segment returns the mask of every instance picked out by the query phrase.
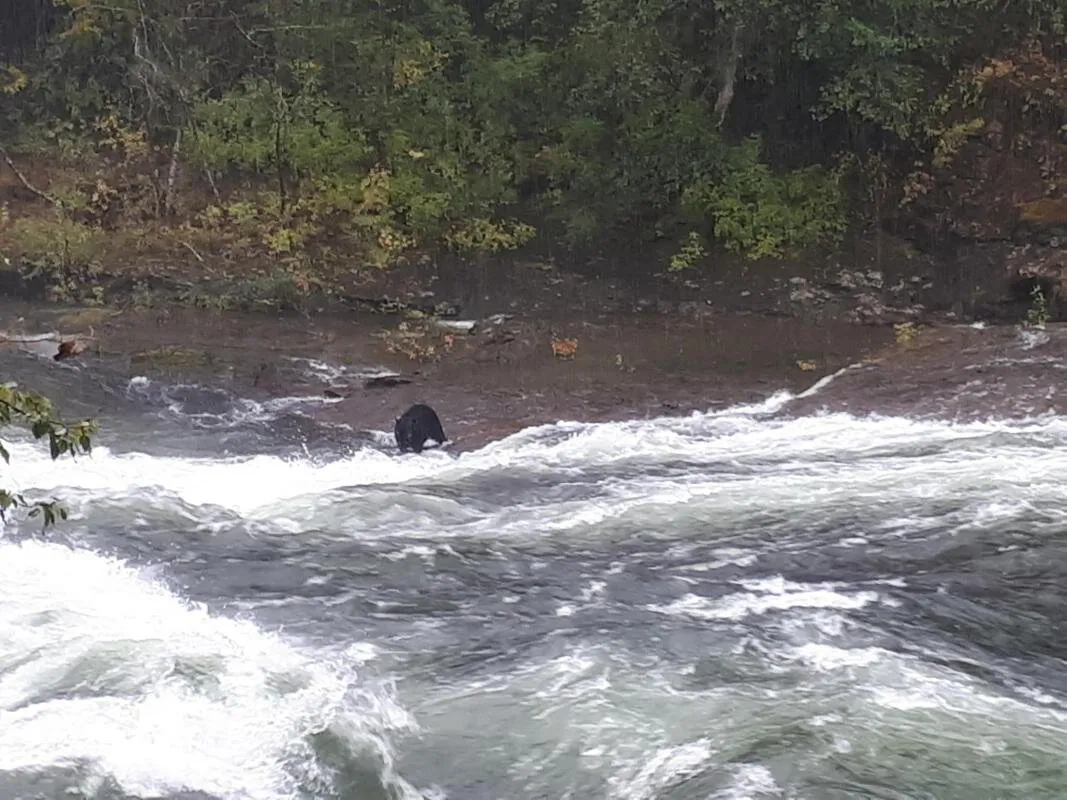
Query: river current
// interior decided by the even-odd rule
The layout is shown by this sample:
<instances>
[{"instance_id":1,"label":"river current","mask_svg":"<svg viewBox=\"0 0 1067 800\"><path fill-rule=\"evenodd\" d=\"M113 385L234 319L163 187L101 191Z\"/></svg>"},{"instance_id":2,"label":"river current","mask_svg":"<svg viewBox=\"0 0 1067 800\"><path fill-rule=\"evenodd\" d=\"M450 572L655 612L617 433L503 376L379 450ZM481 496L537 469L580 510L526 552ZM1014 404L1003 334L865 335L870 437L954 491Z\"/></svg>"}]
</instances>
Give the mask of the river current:
<instances>
[{"instance_id":1,"label":"river current","mask_svg":"<svg viewBox=\"0 0 1067 800\"><path fill-rule=\"evenodd\" d=\"M29 438L13 432L2 485L64 500L71 518L43 536L37 522L8 523L0 540L0 797L273 800L424 798L465 800L787 798L1052 798L1067 793L1067 639L1067 421L1057 416L963 424L841 414L787 415L792 395L685 417L604 424L568 423L528 429L473 451L399 456L387 430L365 435L317 426L300 416L315 397L256 403L216 389L34 364L27 358L4 355L4 372L56 397L66 415L91 411L103 425L92 457L52 462Z\"/></svg>"}]
</instances>

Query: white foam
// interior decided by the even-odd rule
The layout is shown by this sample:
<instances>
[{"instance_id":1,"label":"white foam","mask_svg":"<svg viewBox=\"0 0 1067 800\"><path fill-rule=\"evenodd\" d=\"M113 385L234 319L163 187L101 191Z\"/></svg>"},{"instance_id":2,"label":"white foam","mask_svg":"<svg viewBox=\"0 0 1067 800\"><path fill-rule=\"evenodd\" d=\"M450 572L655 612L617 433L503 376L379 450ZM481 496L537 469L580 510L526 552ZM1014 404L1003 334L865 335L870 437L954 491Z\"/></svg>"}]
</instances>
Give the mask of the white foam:
<instances>
[{"instance_id":1,"label":"white foam","mask_svg":"<svg viewBox=\"0 0 1067 800\"><path fill-rule=\"evenodd\" d=\"M695 741L660 747L652 751L639 766L611 778L611 796L626 800L650 800L657 797L661 791L695 773L713 758L713 750L707 738Z\"/></svg>"},{"instance_id":2,"label":"white foam","mask_svg":"<svg viewBox=\"0 0 1067 800\"><path fill-rule=\"evenodd\" d=\"M380 365L372 367L365 366L352 368L342 364L335 364L318 359L298 357L289 357L291 362L305 365L305 374L324 383L330 383L352 379L362 379L387 376L400 376L396 371Z\"/></svg>"},{"instance_id":3,"label":"white foam","mask_svg":"<svg viewBox=\"0 0 1067 800\"><path fill-rule=\"evenodd\" d=\"M755 763L739 764L734 769L734 779L731 786L712 797L724 800L759 800L763 798L778 800L783 794L769 769L761 764Z\"/></svg>"},{"instance_id":4,"label":"white foam","mask_svg":"<svg viewBox=\"0 0 1067 800\"><path fill-rule=\"evenodd\" d=\"M234 397L224 390L205 387L195 384L159 384L157 390L159 394L158 400L166 401L166 408L171 414L185 418L202 427L225 428L244 423L257 422L267 422L288 411L315 405L328 405L342 402L343 398L328 397L321 393L277 397L261 402L243 397ZM195 394L218 395L225 410L189 411L190 398L173 397L184 389L190 390ZM146 376L135 376L128 381L126 390L127 394L149 395L151 390L156 384Z\"/></svg>"},{"instance_id":5,"label":"white foam","mask_svg":"<svg viewBox=\"0 0 1067 800\"><path fill-rule=\"evenodd\" d=\"M737 621L749 616L793 609L831 609L842 610L857 609L879 600L879 594L870 590L845 592L833 584L800 584L786 581L780 577L763 580L740 581L749 591L734 593L718 598L704 597L688 593L668 604L645 606L650 610L671 615L683 615L701 619L728 620Z\"/></svg>"},{"instance_id":6,"label":"white foam","mask_svg":"<svg viewBox=\"0 0 1067 800\"><path fill-rule=\"evenodd\" d=\"M819 671L832 671L852 667L870 666L887 656L887 651L872 647L847 649L820 643L810 642L796 648L793 655L796 659Z\"/></svg>"},{"instance_id":7,"label":"white foam","mask_svg":"<svg viewBox=\"0 0 1067 800\"><path fill-rule=\"evenodd\" d=\"M843 647L824 643L808 642L779 652L778 657L824 673L838 673L837 677L851 683L854 702L867 707L862 712L885 724L903 724L897 712L917 712L942 715L945 724L963 724L1001 731L1013 737L1034 726L1062 732L1067 730L1067 712L1047 693L1022 690L1018 693L1032 702L1028 702L990 687L978 678L942 664L928 661L915 655L898 653L878 647ZM851 713L855 715L861 713L855 704Z\"/></svg>"},{"instance_id":8,"label":"white foam","mask_svg":"<svg viewBox=\"0 0 1067 800\"><path fill-rule=\"evenodd\" d=\"M789 399L783 394L760 404L679 418L604 424L561 423L529 429L458 457L436 450L411 458L367 448L333 462L261 456L221 459L158 458L136 453L117 454L99 446L90 458L52 462L40 446L19 439L11 444L14 488L62 495L78 513L80 498L140 493L159 500L171 495L190 505L215 505L296 531L307 525L337 524L314 516L364 487L427 479L445 482L508 470L560 480L598 470L629 470L627 477L601 479L590 494L568 501L518 503L488 514L438 498L423 512L384 508L370 518L346 518L339 526L350 534L376 525L385 533L441 535L441 504L451 504L449 532L494 537L535 532L579 535L583 530L604 532L614 524L664 535L660 522L665 512L685 505L687 516L710 527L733 526L748 516L774 514L800 527L893 496L895 508L928 505L931 498L951 496L968 506L959 523L982 513L1006 516L1028 513L1030 498L1067 501L1067 486L1055 480L1067 467L1067 420L1056 417L1021 423L949 423L828 414L785 421L767 415ZM907 529L926 524L920 515L898 516ZM997 436L996 447L986 447L983 438Z\"/></svg>"},{"instance_id":9,"label":"white foam","mask_svg":"<svg viewBox=\"0 0 1067 800\"><path fill-rule=\"evenodd\" d=\"M797 398L805 398L813 396L840 377L850 372L863 368L864 364L860 363L846 366L836 371L817 380L812 386L798 394Z\"/></svg>"},{"instance_id":10,"label":"white foam","mask_svg":"<svg viewBox=\"0 0 1067 800\"><path fill-rule=\"evenodd\" d=\"M388 730L413 726L407 715L384 694L357 686L353 663L305 654L249 622L215 617L202 606L185 602L116 560L58 545L31 543L0 545L0 770L30 770L89 762L98 774L112 776L128 793L150 795L192 789L227 798L274 800L298 796L298 783L320 780L307 736L329 728L354 736L352 746L376 750L381 761L389 761ZM354 646L355 662L369 654Z\"/></svg>"},{"instance_id":11,"label":"white foam","mask_svg":"<svg viewBox=\"0 0 1067 800\"><path fill-rule=\"evenodd\" d=\"M858 546L931 528L930 504L955 504L935 511L938 527L1003 521L1041 508L1057 531L1056 503L1067 508L1067 421L1053 416L1021 423L949 423L829 414L789 420L774 417L793 397L783 392L761 403L686 417L603 424L562 423L532 428L455 458L439 451L408 458L366 449L332 462L262 456L224 459L159 458L98 448L90 459L51 461L40 445L15 441L8 486L70 499L76 512L90 513L83 501L138 496L220 507L300 533L312 526L336 536L360 535L372 523L391 534L418 532L434 537L434 546L407 543L394 556L434 560L447 534L484 536L610 534L613 524L664 538L689 523L699 526L692 564L678 567L699 574L756 563L764 545L746 540L713 545L717 530L777 529L766 548L790 546L789 535L811 536L815 525L859 517L867 529L853 532L831 525L826 541ZM387 733L414 725L389 696L353 684L360 667L380 655L383 646L352 642L333 657L311 652L247 623L215 617L119 562L86 552L33 543L0 546L0 769L32 769L87 759L132 793L156 794L188 788L243 800L292 797L298 780L290 764L314 762L304 751L307 733L328 726L340 736L376 749L387 772L391 765ZM717 758L724 735L774 707L772 699L740 696L735 686L699 691L656 684L655 667L573 649L566 657L470 684L470 693L503 693L517 708L500 730L522 729L526 768L536 777L545 760L576 752L614 778L613 797L655 797ZM840 648L848 612L889 600L879 584L795 583L779 577L739 581L721 598L689 594L650 609L662 614L781 627L798 644L762 648L770 667L833 683L869 719L880 714L968 709L998 724L1006 707L1021 728L1035 719L1031 705L995 703L981 683L873 648ZM540 485L499 503L472 504L428 494L423 505L351 515L316 524L316 504L328 509L382 484L429 479L446 483L503 471L522 477L589 478L590 495L564 502L536 495ZM772 775L756 764L740 767L724 797L754 797L775 791ZM564 618L605 600L606 585L592 578L554 610ZM455 686L441 686L442 703L463 701ZM873 503L894 516L880 527ZM1062 730L1051 710L1039 721ZM205 526L201 509L188 514ZM618 561L608 574L627 569Z\"/></svg>"},{"instance_id":12,"label":"white foam","mask_svg":"<svg viewBox=\"0 0 1067 800\"><path fill-rule=\"evenodd\" d=\"M97 496L147 489L171 492L190 504L216 505L246 514L282 500L323 493L351 485L383 483L404 480L440 467L431 454L425 454L416 467L375 451L365 451L350 459L324 463L262 455L253 457L224 459L155 457L137 453L115 454L105 447L95 447L92 456L51 462L38 446L12 443L12 463L19 465L15 476L18 487L49 491L63 491L65 498L78 490L85 490ZM442 453L437 459L448 459Z\"/></svg>"}]
</instances>

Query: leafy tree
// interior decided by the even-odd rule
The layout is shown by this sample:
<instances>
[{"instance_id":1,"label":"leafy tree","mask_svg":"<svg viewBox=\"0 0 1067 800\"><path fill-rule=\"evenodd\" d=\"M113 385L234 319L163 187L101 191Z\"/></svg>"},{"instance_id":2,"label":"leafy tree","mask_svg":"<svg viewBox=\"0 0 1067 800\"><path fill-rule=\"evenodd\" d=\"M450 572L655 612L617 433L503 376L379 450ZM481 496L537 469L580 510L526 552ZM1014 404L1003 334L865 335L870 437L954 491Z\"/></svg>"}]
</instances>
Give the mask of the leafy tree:
<instances>
[{"instance_id":1,"label":"leafy tree","mask_svg":"<svg viewBox=\"0 0 1067 800\"><path fill-rule=\"evenodd\" d=\"M1028 41L1061 58L1067 8L1061 0L715 0L382 0L302 0L298 3L255 0L28 0L0 10L0 135L9 153L58 156L78 178L50 191L72 215L109 202L134 219L153 216L227 235L249 250L307 264L334 246L383 267L412 247L441 246L483 252L520 246L537 233L562 231L571 242L608 238L619 229L687 240L687 264L708 242L755 257L774 256L836 240L863 205L866 165L879 163L901 175L937 155L974 115L982 89L973 78L990 60ZM847 164L859 180L838 180Z\"/></svg>"},{"instance_id":2,"label":"leafy tree","mask_svg":"<svg viewBox=\"0 0 1067 800\"><path fill-rule=\"evenodd\" d=\"M12 425L28 428L36 440L47 438L51 457L55 460L68 453L73 457L79 454L91 453L91 435L96 432L96 424L88 420L75 423L64 422L55 416L53 405L50 400L38 394L19 390L11 383L0 385L0 429ZM58 519L66 519L66 511L55 501L28 501L20 494L0 487L0 518L5 518L7 512L14 508L29 507L28 515L32 517L41 516L46 527L54 524ZM8 449L0 441L0 458L9 464L10 458Z\"/></svg>"}]
</instances>

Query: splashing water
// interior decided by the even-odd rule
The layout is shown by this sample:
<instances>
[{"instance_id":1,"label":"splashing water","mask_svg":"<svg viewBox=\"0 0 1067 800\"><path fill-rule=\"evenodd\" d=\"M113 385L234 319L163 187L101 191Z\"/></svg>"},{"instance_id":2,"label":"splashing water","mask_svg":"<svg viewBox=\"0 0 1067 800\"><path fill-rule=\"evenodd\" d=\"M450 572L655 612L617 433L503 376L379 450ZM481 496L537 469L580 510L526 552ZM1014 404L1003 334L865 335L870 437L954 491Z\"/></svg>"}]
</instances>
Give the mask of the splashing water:
<instances>
[{"instance_id":1,"label":"splashing water","mask_svg":"<svg viewBox=\"0 0 1067 800\"><path fill-rule=\"evenodd\" d=\"M53 461L26 439L13 441L11 482L28 494L61 495L73 514L47 541L29 524L8 526L0 550L0 796L279 798L687 798L1053 797L1067 779L1059 745L1067 731L1067 681L1060 638L1067 545L1067 423L1059 418L961 424L829 414L787 419L791 396L780 392L763 403L681 418L605 424L560 423L525 430L473 452L400 457L385 446L317 456L273 455L268 408L246 454L228 456L97 448L90 459ZM143 430L183 413L170 405L143 410Z\"/></svg>"}]
</instances>

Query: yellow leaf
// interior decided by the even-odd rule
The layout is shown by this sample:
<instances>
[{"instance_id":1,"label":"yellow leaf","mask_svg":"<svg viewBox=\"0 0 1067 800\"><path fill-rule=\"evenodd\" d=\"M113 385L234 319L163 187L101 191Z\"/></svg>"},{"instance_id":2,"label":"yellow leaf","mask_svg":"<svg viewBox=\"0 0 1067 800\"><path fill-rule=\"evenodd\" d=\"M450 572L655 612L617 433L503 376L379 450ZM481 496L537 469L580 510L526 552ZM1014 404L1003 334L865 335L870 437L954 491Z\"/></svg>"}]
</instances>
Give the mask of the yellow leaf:
<instances>
[{"instance_id":1,"label":"yellow leaf","mask_svg":"<svg viewBox=\"0 0 1067 800\"><path fill-rule=\"evenodd\" d=\"M28 76L15 66L9 65L4 65L0 70L0 92L7 94L12 95L22 90L28 84Z\"/></svg>"}]
</instances>

